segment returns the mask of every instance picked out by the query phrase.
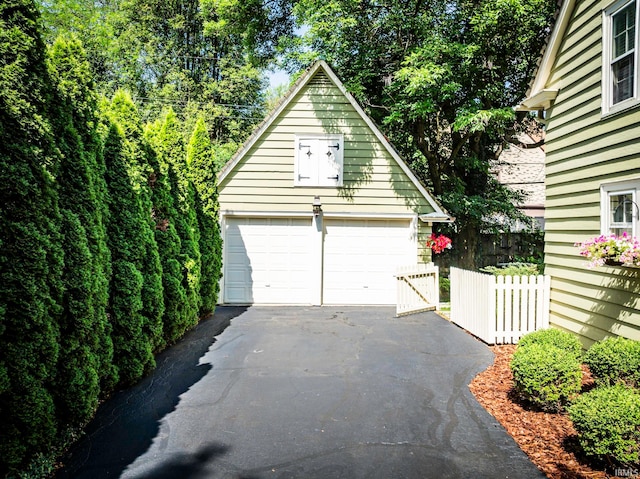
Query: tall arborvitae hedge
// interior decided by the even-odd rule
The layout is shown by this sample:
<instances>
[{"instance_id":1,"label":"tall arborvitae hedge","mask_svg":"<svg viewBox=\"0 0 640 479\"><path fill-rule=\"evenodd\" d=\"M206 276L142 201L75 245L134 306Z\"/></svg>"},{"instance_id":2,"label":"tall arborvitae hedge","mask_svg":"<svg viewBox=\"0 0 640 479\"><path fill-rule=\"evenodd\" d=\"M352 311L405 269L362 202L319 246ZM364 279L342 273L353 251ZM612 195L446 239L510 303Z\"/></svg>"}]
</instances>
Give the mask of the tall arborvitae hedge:
<instances>
[{"instance_id":1,"label":"tall arborvitae hedge","mask_svg":"<svg viewBox=\"0 0 640 479\"><path fill-rule=\"evenodd\" d=\"M174 170L167 161L161 145L162 141L162 121L158 121L152 124L147 125L145 132L146 137L158 153L155 164L156 178L152 185L153 215L156 222L155 235L159 250L163 271L163 283L165 308L164 321L164 339L169 343L175 342L193 322L193 312L187 297L186 269L183 264L182 244L175 225L181 220L175 205L178 200L173 194L170 185L176 183Z\"/></svg>"},{"instance_id":2,"label":"tall arborvitae hedge","mask_svg":"<svg viewBox=\"0 0 640 479\"><path fill-rule=\"evenodd\" d=\"M130 258L142 275L143 280L141 293L143 322L143 331L153 352L163 346L163 322L164 306L162 282L162 268L154 233L156 222L152 214L153 208L151 186L156 181L157 173L151 165L153 152L145 137L138 111L130 96L124 92L116 92L109 107L109 118L120 127L124 135L123 158L131 185L134 189L139 210L137 217L139 232L128 240L137 242L136 255ZM115 249L111 248L112 256ZM110 214L114 214L113 207Z\"/></svg>"},{"instance_id":3,"label":"tall arborvitae hedge","mask_svg":"<svg viewBox=\"0 0 640 479\"><path fill-rule=\"evenodd\" d=\"M101 147L97 130L96 101L88 65L81 45L77 40L58 38L49 51L50 71L58 86L57 114L55 131L57 143L62 153L57 176L59 203L63 213L63 225L65 260L64 280L65 286L64 310L61 325L61 344L56 393L59 409L58 416L66 424L73 426L81 425L89 419L97 406L102 387L107 389L114 385L115 373L112 363L112 344L106 310L108 298L108 280L110 273L110 254L107 246L102 203L105 198Z\"/></svg>"},{"instance_id":4,"label":"tall arborvitae hedge","mask_svg":"<svg viewBox=\"0 0 640 479\"><path fill-rule=\"evenodd\" d=\"M99 109L85 54L76 38L58 39L51 47L49 57L39 35L37 11L31 0L0 1L0 475L32 476L28 465L52 463L54 454L64 446L69 434L90 419L101 396L106 396L118 384L132 383L154 366L154 352L177 339L198 320L198 313L209 312L215 305L220 268L220 236L217 224L217 197L214 172L207 170L212 157L204 123L195 131L189 150L192 173L188 175L184 141L175 114L170 111L150 134L157 154L144 135L138 113L129 95L118 93Z\"/></svg>"},{"instance_id":5,"label":"tall arborvitae hedge","mask_svg":"<svg viewBox=\"0 0 640 479\"><path fill-rule=\"evenodd\" d=\"M181 242L181 264L183 271L183 283L186 293L186 302L182 327L183 331L197 323L200 304L201 256L199 245L200 232L195 209L195 190L186 170L186 149L183 135L179 121L173 110L168 110L164 115L159 132L156 136L156 148L161 162L166 165L172 194L178 214L175 219L175 226Z\"/></svg>"},{"instance_id":6,"label":"tall arborvitae hedge","mask_svg":"<svg viewBox=\"0 0 640 479\"><path fill-rule=\"evenodd\" d=\"M53 170L60 159L51 130L49 104L54 95L45 60L45 48L39 35L37 10L32 1L26 0L0 1L0 419L0 476L16 469L35 455L48 453L55 440L58 426L52 392L59 352L59 319L61 314L63 257L59 227L61 221L53 179Z\"/></svg>"},{"instance_id":7,"label":"tall arborvitae hedge","mask_svg":"<svg viewBox=\"0 0 640 479\"><path fill-rule=\"evenodd\" d=\"M109 199L110 212L107 224L108 242L112 255L112 275L110 285L110 301L108 310L112 328L112 338L114 349L113 361L118 373L118 379L123 382L130 383L141 377L145 372L155 365L152 342L146 333L142 296L143 284L141 265L145 251L144 247L147 224L143 207L128 172L126 158L127 147L125 137L119 125L112 123L105 138L104 153Z\"/></svg>"},{"instance_id":8,"label":"tall arborvitae hedge","mask_svg":"<svg viewBox=\"0 0 640 479\"><path fill-rule=\"evenodd\" d=\"M218 206L217 173L215 166L215 159L209 135L204 118L199 116L189 142L187 150L188 171L197 193L196 209L200 230L200 249L202 261L202 270L200 286L201 308L201 316L214 310L218 297L222 263L222 241L218 218L219 210Z\"/></svg>"}]
</instances>

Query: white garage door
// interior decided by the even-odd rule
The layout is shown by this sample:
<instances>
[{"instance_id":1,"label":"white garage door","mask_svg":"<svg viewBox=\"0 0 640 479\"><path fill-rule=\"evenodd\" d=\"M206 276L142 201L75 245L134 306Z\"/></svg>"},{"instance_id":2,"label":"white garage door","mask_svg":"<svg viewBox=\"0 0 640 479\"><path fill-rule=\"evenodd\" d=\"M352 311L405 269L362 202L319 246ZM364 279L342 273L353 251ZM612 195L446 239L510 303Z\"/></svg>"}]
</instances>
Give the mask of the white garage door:
<instances>
[{"instance_id":1,"label":"white garage door","mask_svg":"<svg viewBox=\"0 0 640 479\"><path fill-rule=\"evenodd\" d=\"M416 260L416 241L408 220L379 220L325 219L323 297L323 304L396 304L396 281L394 275L398 266L413 264Z\"/></svg>"},{"instance_id":2,"label":"white garage door","mask_svg":"<svg viewBox=\"0 0 640 479\"><path fill-rule=\"evenodd\" d=\"M311 218L236 218L228 217L225 226L225 246L224 299L226 303L270 303L311 304L310 260L311 256L310 246Z\"/></svg>"}]
</instances>

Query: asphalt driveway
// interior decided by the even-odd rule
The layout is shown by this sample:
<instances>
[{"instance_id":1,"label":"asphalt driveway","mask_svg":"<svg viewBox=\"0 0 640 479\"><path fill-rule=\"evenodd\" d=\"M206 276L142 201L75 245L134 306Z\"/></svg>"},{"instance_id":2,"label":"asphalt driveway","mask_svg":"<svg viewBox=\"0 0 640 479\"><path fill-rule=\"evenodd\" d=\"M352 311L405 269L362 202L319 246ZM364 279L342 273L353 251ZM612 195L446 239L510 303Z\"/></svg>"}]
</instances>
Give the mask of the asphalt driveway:
<instances>
[{"instance_id":1,"label":"asphalt driveway","mask_svg":"<svg viewBox=\"0 0 640 479\"><path fill-rule=\"evenodd\" d=\"M219 307L213 317L199 324L184 340L159 356L157 370L132 389L118 393L101 407L85 436L64 460L66 467L56 476L62 478L319 478L544 478L496 421L475 400L466 385L493 361L490 349L433 312L394 319L392 307Z\"/></svg>"}]
</instances>

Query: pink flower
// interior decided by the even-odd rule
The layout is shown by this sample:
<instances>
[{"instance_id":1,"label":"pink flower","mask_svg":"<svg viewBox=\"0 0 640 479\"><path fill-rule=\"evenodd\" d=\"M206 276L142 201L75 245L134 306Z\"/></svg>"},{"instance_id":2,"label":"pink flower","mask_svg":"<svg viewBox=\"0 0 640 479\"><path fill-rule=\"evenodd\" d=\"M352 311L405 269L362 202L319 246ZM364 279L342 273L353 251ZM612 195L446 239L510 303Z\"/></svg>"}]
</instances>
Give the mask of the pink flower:
<instances>
[{"instance_id":1,"label":"pink flower","mask_svg":"<svg viewBox=\"0 0 640 479\"><path fill-rule=\"evenodd\" d=\"M442 252L446 249L452 249L452 243L451 239L443 235L437 235L433 232L430 237L426 242L426 246L432 249L432 250L436 255Z\"/></svg>"},{"instance_id":2,"label":"pink flower","mask_svg":"<svg viewBox=\"0 0 640 479\"><path fill-rule=\"evenodd\" d=\"M579 248L579 254L589 260L586 266L590 268L603 266L606 261L615 261L627 266L640 266L640 241L634 237L630 237L626 232L619 236L614 234L606 235L602 235L595 238L575 243L575 246Z\"/></svg>"}]
</instances>

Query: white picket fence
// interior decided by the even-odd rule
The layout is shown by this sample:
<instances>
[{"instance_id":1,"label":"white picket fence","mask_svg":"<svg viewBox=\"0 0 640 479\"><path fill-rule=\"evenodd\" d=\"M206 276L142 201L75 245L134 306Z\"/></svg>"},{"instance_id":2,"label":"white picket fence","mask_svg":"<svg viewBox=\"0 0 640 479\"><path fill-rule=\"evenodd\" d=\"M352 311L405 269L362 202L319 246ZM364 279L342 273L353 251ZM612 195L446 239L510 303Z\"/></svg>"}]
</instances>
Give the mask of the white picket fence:
<instances>
[{"instance_id":1,"label":"white picket fence","mask_svg":"<svg viewBox=\"0 0 640 479\"><path fill-rule=\"evenodd\" d=\"M431 263L403 267L399 267L395 276L397 279L397 304L396 317L421 311L437 309L439 305L439 284L438 267Z\"/></svg>"},{"instance_id":2,"label":"white picket fence","mask_svg":"<svg viewBox=\"0 0 640 479\"><path fill-rule=\"evenodd\" d=\"M469 271L452 267L450 271L451 317L452 321L489 344L515 344L524 334L549 327L549 310L550 276L497 276Z\"/></svg>"}]
</instances>

